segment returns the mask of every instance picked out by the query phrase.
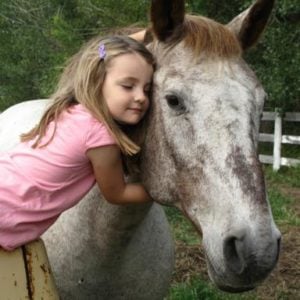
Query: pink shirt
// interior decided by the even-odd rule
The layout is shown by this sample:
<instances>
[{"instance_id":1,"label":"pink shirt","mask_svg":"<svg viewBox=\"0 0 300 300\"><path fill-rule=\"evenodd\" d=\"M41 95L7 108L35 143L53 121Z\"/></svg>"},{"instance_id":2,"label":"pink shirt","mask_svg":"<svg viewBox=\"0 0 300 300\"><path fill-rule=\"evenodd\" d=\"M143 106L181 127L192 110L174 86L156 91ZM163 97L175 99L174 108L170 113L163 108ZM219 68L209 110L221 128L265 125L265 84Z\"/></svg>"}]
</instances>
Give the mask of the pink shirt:
<instances>
[{"instance_id":1,"label":"pink shirt","mask_svg":"<svg viewBox=\"0 0 300 300\"><path fill-rule=\"evenodd\" d=\"M108 145L115 144L106 127L92 116L83 106L79 104L62 113L58 121L54 138L46 147L31 149L32 142L21 143L11 151L0 156L0 247L10 250L37 238L49 228L63 211L75 205L88 192L95 182L92 166L86 155L87 149ZM50 123L46 134L41 143L48 141L54 127L54 123Z\"/></svg>"}]
</instances>

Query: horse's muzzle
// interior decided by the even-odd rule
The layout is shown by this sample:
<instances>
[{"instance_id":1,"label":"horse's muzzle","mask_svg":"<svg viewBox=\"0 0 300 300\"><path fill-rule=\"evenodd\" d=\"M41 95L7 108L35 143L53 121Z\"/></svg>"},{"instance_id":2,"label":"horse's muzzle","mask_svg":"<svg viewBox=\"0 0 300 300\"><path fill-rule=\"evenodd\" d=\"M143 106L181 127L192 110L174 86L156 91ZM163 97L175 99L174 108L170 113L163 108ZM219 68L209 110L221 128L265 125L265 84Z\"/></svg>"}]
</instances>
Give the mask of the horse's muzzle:
<instances>
[{"instance_id":1,"label":"horse's muzzle","mask_svg":"<svg viewBox=\"0 0 300 300\"><path fill-rule=\"evenodd\" d=\"M246 232L240 231L233 234L224 239L223 245L224 265L225 263L224 273L217 272L213 266L213 262L208 259L208 265L210 276L219 289L233 293L238 293L250 290L254 288L263 281L274 268L278 260L279 256L281 237L280 233L277 229L272 238L261 245L257 245L255 240L251 239Z\"/></svg>"}]
</instances>

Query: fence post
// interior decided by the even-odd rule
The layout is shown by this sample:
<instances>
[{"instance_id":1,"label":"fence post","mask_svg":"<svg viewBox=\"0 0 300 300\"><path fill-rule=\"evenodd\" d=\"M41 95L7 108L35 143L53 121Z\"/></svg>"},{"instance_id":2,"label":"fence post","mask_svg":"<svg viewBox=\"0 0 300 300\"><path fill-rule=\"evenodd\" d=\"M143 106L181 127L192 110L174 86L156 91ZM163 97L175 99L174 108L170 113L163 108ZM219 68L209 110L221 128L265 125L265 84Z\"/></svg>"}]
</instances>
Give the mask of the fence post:
<instances>
[{"instance_id":1,"label":"fence post","mask_svg":"<svg viewBox=\"0 0 300 300\"><path fill-rule=\"evenodd\" d=\"M282 131L282 119L278 110L279 109L275 109L275 114L274 131L274 135L273 154L273 169L274 171L278 171L280 167L281 163L281 151Z\"/></svg>"}]
</instances>

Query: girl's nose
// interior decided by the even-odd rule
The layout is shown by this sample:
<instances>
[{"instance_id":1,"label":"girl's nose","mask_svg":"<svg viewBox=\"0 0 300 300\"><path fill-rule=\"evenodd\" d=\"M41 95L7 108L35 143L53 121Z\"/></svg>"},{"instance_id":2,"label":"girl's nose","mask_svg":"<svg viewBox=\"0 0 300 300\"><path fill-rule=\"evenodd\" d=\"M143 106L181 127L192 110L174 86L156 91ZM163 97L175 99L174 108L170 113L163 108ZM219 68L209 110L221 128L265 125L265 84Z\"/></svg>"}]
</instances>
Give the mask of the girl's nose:
<instances>
[{"instance_id":1,"label":"girl's nose","mask_svg":"<svg viewBox=\"0 0 300 300\"><path fill-rule=\"evenodd\" d=\"M145 91L139 91L135 96L135 97L134 101L137 102L142 103L146 101L148 96L146 95Z\"/></svg>"}]
</instances>

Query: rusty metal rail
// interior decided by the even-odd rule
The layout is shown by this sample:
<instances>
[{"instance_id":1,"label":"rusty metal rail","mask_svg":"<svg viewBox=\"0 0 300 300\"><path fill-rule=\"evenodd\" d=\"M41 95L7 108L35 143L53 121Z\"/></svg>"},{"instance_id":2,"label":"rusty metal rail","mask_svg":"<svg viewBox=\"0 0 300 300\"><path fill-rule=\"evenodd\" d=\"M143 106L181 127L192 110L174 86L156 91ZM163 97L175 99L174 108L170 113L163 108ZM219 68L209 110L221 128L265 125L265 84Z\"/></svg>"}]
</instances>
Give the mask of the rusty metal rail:
<instances>
[{"instance_id":1,"label":"rusty metal rail","mask_svg":"<svg viewBox=\"0 0 300 300\"><path fill-rule=\"evenodd\" d=\"M0 300L26 300L24 299L33 300L59 300L58 292L51 271L45 247L41 239L30 243L11 252L7 252L1 249L0 250Z\"/></svg>"}]
</instances>

